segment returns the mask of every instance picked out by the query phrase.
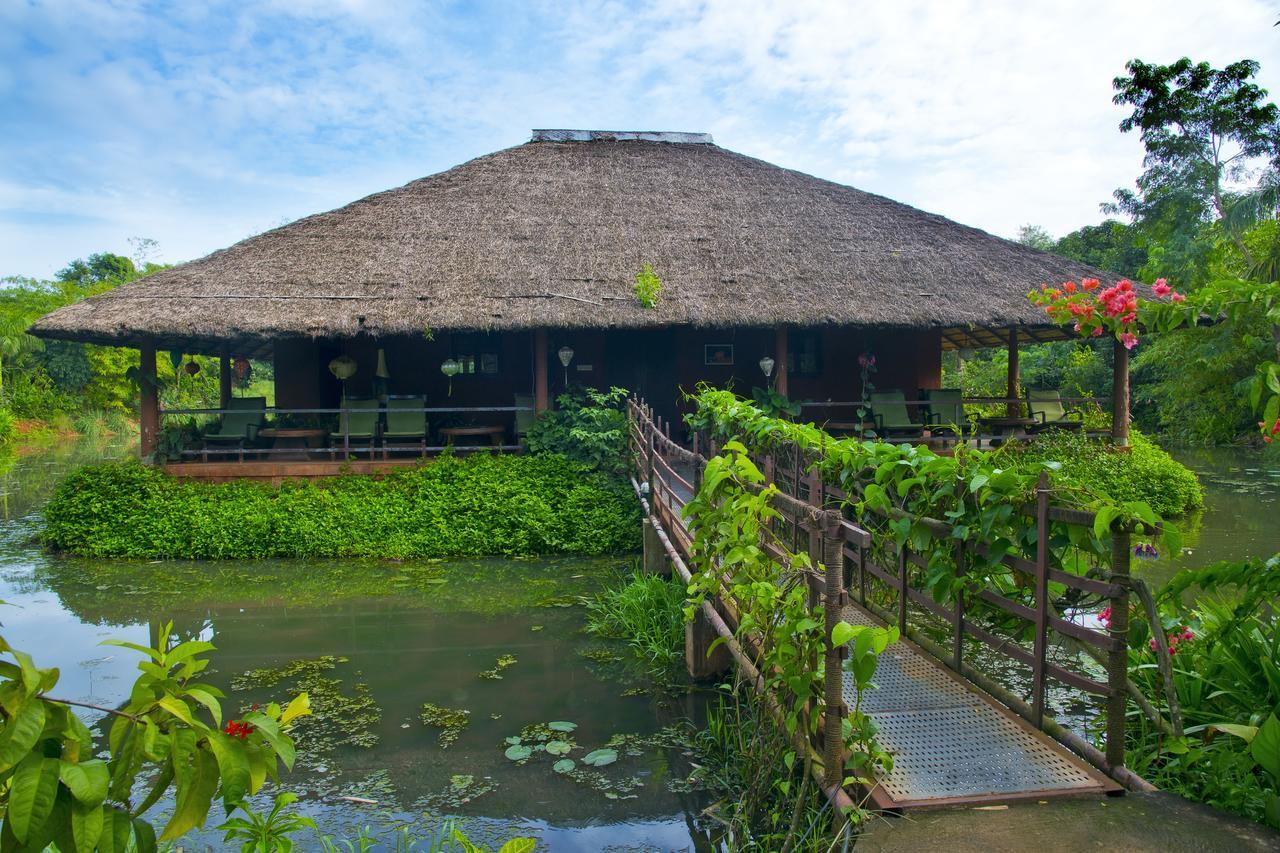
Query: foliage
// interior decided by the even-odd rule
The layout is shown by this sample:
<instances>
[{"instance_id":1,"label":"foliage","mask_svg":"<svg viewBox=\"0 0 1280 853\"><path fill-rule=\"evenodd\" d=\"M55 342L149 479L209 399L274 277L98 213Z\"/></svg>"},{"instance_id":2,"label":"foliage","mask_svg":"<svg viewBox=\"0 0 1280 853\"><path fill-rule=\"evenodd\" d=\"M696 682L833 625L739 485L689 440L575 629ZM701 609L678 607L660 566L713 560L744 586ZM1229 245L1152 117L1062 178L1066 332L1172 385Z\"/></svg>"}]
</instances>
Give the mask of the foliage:
<instances>
[{"instance_id":1,"label":"foliage","mask_svg":"<svg viewBox=\"0 0 1280 853\"><path fill-rule=\"evenodd\" d=\"M1280 828L1280 622L1273 604L1280 593L1280 554L1269 559L1219 563L1178 573L1158 595L1162 634L1178 630L1191 639L1177 644L1172 677L1185 725L1185 736L1180 738L1138 716L1130 727L1129 754L1132 768L1161 788ZM1142 617L1130 622L1130 676L1151 697L1163 696L1160 678L1149 642L1153 631ZM1192 604L1186 602L1190 590L1201 591Z\"/></svg>"},{"instance_id":2,"label":"foliage","mask_svg":"<svg viewBox=\"0 0 1280 853\"><path fill-rule=\"evenodd\" d=\"M1139 277L1141 270L1147 265L1149 256L1147 247L1143 243L1142 236L1136 227L1113 219L1107 219L1097 225L1085 226L1060 238L1051 249L1055 253L1090 265L1096 268L1132 278Z\"/></svg>"},{"instance_id":3,"label":"foliage","mask_svg":"<svg viewBox=\"0 0 1280 853\"><path fill-rule=\"evenodd\" d=\"M1112 286L1095 292L1100 286L1100 280L1085 278L1078 285L1073 281L1064 282L1060 288L1045 285L1038 291L1029 292L1028 298L1035 304L1043 307L1050 319L1062 326L1071 326L1077 334L1089 337L1099 337L1105 332L1109 333L1131 350L1138 343L1139 325L1139 296L1131 281L1123 279ZM1164 279L1158 279L1151 290L1158 299L1168 298L1173 303L1182 302L1187 297L1171 289ZM1145 307L1151 300L1141 300Z\"/></svg>"},{"instance_id":4,"label":"foliage","mask_svg":"<svg viewBox=\"0 0 1280 853\"><path fill-rule=\"evenodd\" d=\"M618 553L637 548L640 528L635 500L621 483L554 454L523 456L478 454L461 458L445 456L427 465L395 471L382 477L347 475L324 481L293 481L276 488L251 482L212 484L183 481L132 461L83 467L63 480L46 508L44 542L57 549L86 556L152 558L224 559L229 558L355 556L399 558L566 553L595 554Z\"/></svg>"},{"instance_id":5,"label":"foliage","mask_svg":"<svg viewBox=\"0 0 1280 853\"><path fill-rule=\"evenodd\" d=\"M1043 251L1053 251L1056 242L1043 227L1032 224L1025 224L1019 228L1015 241L1023 245Z\"/></svg>"},{"instance_id":6,"label":"foliage","mask_svg":"<svg viewBox=\"0 0 1280 853\"><path fill-rule=\"evenodd\" d=\"M1239 238L1240 224L1251 219L1240 214L1258 205L1247 203L1252 195L1269 187L1280 167L1280 110L1265 100L1267 93L1251 81L1260 67L1255 60L1242 60L1219 69L1183 58L1165 67L1132 59L1126 66L1128 76L1116 77L1114 102L1134 109L1120 124L1121 132L1139 131L1146 151L1143 174L1137 180L1137 191L1117 190L1115 209L1129 214L1161 243L1161 262L1179 281L1204 279L1213 244L1199 238L1203 226L1218 219L1229 237L1252 264L1254 260ZM1254 189L1232 195L1227 188L1261 173Z\"/></svg>"},{"instance_id":7,"label":"foliage","mask_svg":"<svg viewBox=\"0 0 1280 853\"><path fill-rule=\"evenodd\" d=\"M734 605L738 616L735 637L750 638L763 695L776 698L776 715L790 738L800 733L806 740L817 732L825 711L825 672L812 664L832 648L848 647L852 654L848 661L859 692L870 686L876 655L897 638L896 632L837 622L828 637L823 609L812 605L806 572L812 567L808 553L792 553L771 524L782 516L770 503L779 491L749 459L745 445L729 439L722 454L707 461L699 491L683 508L693 539L686 619L691 619L703 601L722 597ZM875 727L857 704L850 713L844 730L848 769L855 779L868 780L892 768L892 757L875 742ZM805 768L800 793L781 792L797 803L787 832L795 834L812 768L811 754L807 748L801 757L790 750L783 756L788 772L798 763ZM784 555L779 560L771 556L769 548Z\"/></svg>"},{"instance_id":8,"label":"foliage","mask_svg":"<svg viewBox=\"0 0 1280 853\"><path fill-rule=\"evenodd\" d=\"M1053 567L1075 572L1110 557L1110 527L1137 523L1156 524L1160 518L1145 501L1117 501L1090 485L1059 476L1055 464L1031 462L1014 465L999 451L981 451L959 445L951 455L941 456L924 446L834 438L811 424L797 424L772 418L726 391L703 388L693 397L698 409L687 418L692 428L709 431L722 440L738 439L753 453L765 453L791 443L811 455L823 480L844 490L861 525L919 553L930 553L925 586L936 599L947 599L956 583L954 549L957 542L987 545L986 549L968 548L964 582L978 588L1007 578L1008 569L1000 560L1007 553L1035 554L1035 526L1023 520L1017 510L1032 504L1039 473L1046 472L1057 503L1094 511L1101 521L1091 530L1050 521L1050 559ZM947 539L937 540L925 520L945 521L954 531ZM1162 529L1171 542L1179 537L1175 526L1165 523Z\"/></svg>"},{"instance_id":9,"label":"foliage","mask_svg":"<svg viewBox=\"0 0 1280 853\"><path fill-rule=\"evenodd\" d=\"M677 579L637 572L622 583L613 586L586 600L588 632L599 637L624 639L643 662L651 676L662 683L671 682L683 673L684 632L683 605L686 591Z\"/></svg>"},{"instance_id":10,"label":"foliage","mask_svg":"<svg viewBox=\"0 0 1280 853\"><path fill-rule=\"evenodd\" d=\"M751 394L752 401L757 407L775 417L784 417L795 418L801 414L802 406L799 401L793 401L772 387L765 388L753 387Z\"/></svg>"},{"instance_id":11,"label":"foliage","mask_svg":"<svg viewBox=\"0 0 1280 853\"><path fill-rule=\"evenodd\" d=\"M4 408L0 408L0 445L6 444L12 440L14 436L16 426L15 419L9 410Z\"/></svg>"},{"instance_id":12,"label":"foliage","mask_svg":"<svg viewBox=\"0 0 1280 853\"><path fill-rule=\"evenodd\" d=\"M144 817L172 788L176 805L158 840L173 840L204 824L214 799L219 797L229 812L269 778L278 781L278 765L293 766L294 746L287 732L292 721L310 712L305 693L282 709L274 703L224 723L219 689L196 680L210 662L201 656L215 648L203 641L170 642L170 625L161 630L158 649L121 641L107 641L144 655L128 702L121 709L96 708L113 716L107 740L108 759L96 758L92 734L70 709L71 702L49 696L60 678L57 669L38 669L28 654L12 648L0 637L0 650L13 660L0 662L0 781L8 791L0 806L0 842L6 850L40 851L52 844L63 850L156 850L157 836ZM149 790L142 802L133 802L135 786L144 781Z\"/></svg>"},{"instance_id":13,"label":"foliage","mask_svg":"<svg viewBox=\"0 0 1280 853\"><path fill-rule=\"evenodd\" d=\"M533 453L562 455L569 459L606 473L620 475L627 469L626 454L628 431L626 417L622 407L627 395L626 389L614 387L607 392L585 387L564 393L557 398L557 408L540 414L526 435L527 448Z\"/></svg>"},{"instance_id":14,"label":"foliage","mask_svg":"<svg viewBox=\"0 0 1280 853\"><path fill-rule=\"evenodd\" d=\"M316 829L315 821L291 811L282 811L285 807L297 801L297 795L290 792L281 792L275 796L272 810L265 816L253 811L243 802L238 807L245 816L230 818L217 828L224 833L223 842L239 842L241 853L290 853L293 849L293 840L289 837L305 828Z\"/></svg>"},{"instance_id":15,"label":"foliage","mask_svg":"<svg viewBox=\"0 0 1280 853\"><path fill-rule=\"evenodd\" d=\"M663 283L649 263L645 263L636 275L633 290L637 302L644 308L652 309L657 306Z\"/></svg>"},{"instance_id":16,"label":"foliage","mask_svg":"<svg viewBox=\"0 0 1280 853\"><path fill-rule=\"evenodd\" d=\"M1031 465L1039 469L1044 463L1057 463L1056 479L1087 487L1117 502L1144 501L1158 514L1165 516L1178 515L1203 505L1203 492L1194 472L1175 460L1165 451L1136 429L1131 429L1129 451L1119 452L1105 439L1085 437L1078 432L1054 430L1039 436L1034 441L1009 445L1007 452L1016 465Z\"/></svg>"}]
</instances>

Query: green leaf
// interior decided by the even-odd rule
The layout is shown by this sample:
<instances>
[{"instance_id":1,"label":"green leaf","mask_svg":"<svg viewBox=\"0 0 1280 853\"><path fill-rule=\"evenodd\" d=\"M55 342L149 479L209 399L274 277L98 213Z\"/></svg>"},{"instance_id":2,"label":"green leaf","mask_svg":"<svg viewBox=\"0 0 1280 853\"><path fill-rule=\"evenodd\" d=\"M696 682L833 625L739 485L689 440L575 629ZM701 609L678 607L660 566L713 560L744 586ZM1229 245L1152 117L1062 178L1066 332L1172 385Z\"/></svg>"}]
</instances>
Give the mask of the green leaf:
<instances>
[{"instance_id":1,"label":"green leaf","mask_svg":"<svg viewBox=\"0 0 1280 853\"><path fill-rule=\"evenodd\" d=\"M504 753L505 757L512 761L522 761L527 759L531 756L533 751L531 747L526 745L514 745L508 747Z\"/></svg>"},{"instance_id":2,"label":"green leaf","mask_svg":"<svg viewBox=\"0 0 1280 853\"><path fill-rule=\"evenodd\" d=\"M1120 508L1112 505L1107 505L1100 508L1096 514L1093 527L1095 536L1102 538L1108 534L1114 521L1120 516L1122 512Z\"/></svg>"},{"instance_id":3,"label":"green leaf","mask_svg":"<svg viewBox=\"0 0 1280 853\"><path fill-rule=\"evenodd\" d=\"M237 738L232 738L220 732L210 732L208 736L208 744L217 761L221 779L221 792L224 804L229 811L248 795L251 783L250 764L244 743Z\"/></svg>"},{"instance_id":4,"label":"green leaf","mask_svg":"<svg viewBox=\"0 0 1280 853\"><path fill-rule=\"evenodd\" d=\"M576 765L573 759L567 758L562 758L553 765L553 771L557 773L563 774L575 769Z\"/></svg>"},{"instance_id":5,"label":"green leaf","mask_svg":"<svg viewBox=\"0 0 1280 853\"><path fill-rule=\"evenodd\" d=\"M832 645L837 648L845 645L859 633L859 629L842 620L833 627L831 637Z\"/></svg>"},{"instance_id":6,"label":"green leaf","mask_svg":"<svg viewBox=\"0 0 1280 853\"><path fill-rule=\"evenodd\" d=\"M77 853L93 853L97 846L104 827L104 814L100 803L92 806L81 803L75 803L72 808L71 815L71 831Z\"/></svg>"},{"instance_id":7,"label":"green leaf","mask_svg":"<svg viewBox=\"0 0 1280 853\"><path fill-rule=\"evenodd\" d=\"M1250 745L1250 751L1252 756L1272 777L1275 782L1280 782L1280 720L1273 712L1262 724Z\"/></svg>"},{"instance_id":8,"label":"green leaf","mask_svg":"<svg viewBox=\"0 0 1280 853\"><path fill-rule=\"evenodd\" d=\"M157 847L155 832L150 823L140 818L133 818L132 826L137 853L156 853Z\"/></svg>"},{"instance_id":9,"label":"green leaf","mask_svg":"<svg viewBox=\"0 0 1280 853\"><path fill-rule=\"evenodd\" d=\"M202 686L191 686L186 689L185 694L206 707L209 711L214 721L215 727L222 728L222 716L220 703L217 696L210 692L216 688Z\"/></svg>"},{"instance_id":10,"label":"green leaf","mask_svg":"<svg viewBox=\"0 0 1280 853\"><path fill-rule=\"evenodd\" d=\"M616 750L609 748L602 748L589 753L581 760L586 764L597 767L602 767L614 763L618 757Z\"/></svg>"},{"instance_id":11,"label":"green leaf","mask_svg":"<svg viewBox=\"0 0 1280 853\"><path fill-rule=\"evenodd\" d=\"M566 741L555 740L547 743L545 748L547 753L554 755L567 755L572 749L572 745Z\"/></svg>"},{"instance_id":12,"label":"green leaf","mask_svg":"<svg viewBox=\"0 0 1280 853\"><path fill-rule=\"evenodd\" d=\"M547 726L551 731L566 732L564 733L572 732L578 728L578 724L566 721L551 721Z\"/></svg>"},{"instance_id":13,"label":"green leaf","mask_svg":"<svg viewBox=\"0 0 1280 853\"><path fill-rule=\"evenodd\" d=\"M295 748L291 740L279 731L279 727L276 721L260 712L254 712L244 717L244 722L250 722L275 751L287 768L292 769L295 756Z\"/></svg>"},{"instance_id":14,"label":"green leaf","mask_svg":"<svg viewBox=\"0 0 1280 853\"><path fill-rule=\"evenodd\" d=\"M59 761L59 777L79 803L87 807L100 805L107 796L109 781L109 772L107 764L98 758L77 763Z\"/></svg>"},{"instance_id":15,"label":"green leaf","mask_svg":"<svg viewBox=\"0 0 1280 853\"><path fill-rule=\"evenodd\" d=\"M31 832L41 830L53 807L58 787L58 760L44 757L38 753L29 753L26 759L20 762L12 777L7 811L4 818L19 841L25 842Z\"/></svg>"},{"instance_id":16,"label":"green leaf","mask_svg":"<svg viewBox=\"0 0 1280 853\"><path fill-rule=\"evenodd\" d=\"M536 848L536 840L529 838L516 838L508 841L499 849L498 853L532 853Z\"/></svg>"},{"instance_id":17,"label":"green leaf","mask_svg":"<svg viewBox=\"0 0 1280 853\"><path fill-rule=\"evenodd\" d=\"M37 699L27 699L13 714L0 734L0 773L7 771L23 760L37 742L44 727L46 719L45 703Z\"/></svg>"},{"instance_id":18,"label":"green leaf","mask_svg":"<svg viewBox=\"0 0 1280 853\"><path fill-rule=\"evenodd\" d=\"M1216 723L1209 726L1210 730L1226 733L1242 739L1247 743L1252 741L1258 732L1258 727L1240 724L1222 723Z\"/></svg>"},{"instance_id":19,"label":"green leaf","mask_svg":"<svg viewBox=\"0 0 1280 853\"><path fill-rule=\"evenodd\" d=\"M99 853L127 853L129 837L132 829L129 817L126 813L114 807L105 804L102 808L104 823L98 846Z\"/></svg>"},{"instance_id":20,"label":"green leaf","mask_svg":"<svg viewBox=\"0 0 1280 853\"><path fill-rule=\"evenodd\" d=\"M164 696L158 700L157 704L162 708L187 725L197 729L206 729L208 728L193 717L191 709L183 700L170 696Z\"/></svg>"},{"instance_id":21,"label":"green leaf","mask_svg":"<svg viewBox=\"0 0 1280 853\"><path fill-rule=\"evenodd\" d=\"M208 814L220 777L216 760L207 750L197 749L195 753L195 769L185 783L179 781L174 812L160 837L162 841L175 840L195 828L203 826Z\"/></svg>"}]
</instances>

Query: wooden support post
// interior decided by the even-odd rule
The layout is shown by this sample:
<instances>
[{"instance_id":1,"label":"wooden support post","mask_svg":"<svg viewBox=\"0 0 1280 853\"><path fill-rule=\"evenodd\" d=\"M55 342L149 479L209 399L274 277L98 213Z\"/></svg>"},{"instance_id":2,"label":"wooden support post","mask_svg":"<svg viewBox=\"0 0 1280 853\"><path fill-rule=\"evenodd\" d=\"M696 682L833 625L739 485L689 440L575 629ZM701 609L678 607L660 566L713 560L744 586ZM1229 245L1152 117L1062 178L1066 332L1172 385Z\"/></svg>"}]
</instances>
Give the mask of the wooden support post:
<instances>
[{"instance_id":1,"label":"wooden support post","mask_svg":"<svg viewBox=\"0 0 1280 853\"><path fill-rule=\"evenodd\" d=\"M832 519L823 533L823 564L825 575L823 602L826 635L824 669L824 696L825 702L823 747L824 763L823 783L825 787L839 786L843 778L843 745L842 722L844 717L842 649L834 648L831 643L832 631L841 619L844 565L843 544L838 523ZM834 511L831 516L838 518Z\"/></svg>"},{"instance_id":2,"label":"wooden support post","mask_svg":"<svg viewBox=\"0 0 1280 853\"><path fill-rule=\"evenodd\" d=\"M1049 566L1048 531L1049 492L1047 474L1042 471L1037 484L1037 549L1035 583L1035 632L1033 643L1032 723L1038 728L1043 726L1045 699L1045 674L1047 651L1047 635L1049 606L1048 583Z\"/></svg>"},{"instance_id":3,"label":"wooden support post","mask_svg":"<svg viewBox=\"0 0 1280 853\"><path fill-rule=\"evenodd\" d=\"M953 614L953 632L952 667L955 672L959 673L963 672L963 648L965 617L965 591L963 580L967 570L965 546L963 540L956 543L955 559L957 580L962 581L955 587L955 604Z\"/></svg>"},{"instance_id":4,"label":"wooden support post","mask_svg":"<svg viewBox=\"0 0 1280 853\"><path fill-rule=\"evenodd\" d=\"M140 359L139 383L140 397L139 415L140 427L140 453L144 460L150 458L156 450L159 427L159 408L155 345L153 341L148 340L139 347Z\"/></svg>"},{"instance_id":5,"label":"wooden support post","mask_svg":"<svg viewBox=\"0 0 1280 853\"><path fill-rule=\"evenodd\" d=\"M670 576L671 568L666 553L655 526L655 519L651 517L643 519L642 523L643 537L643 568L645 573L666 576Z\"/></svg>"},{"instance_id":6,"label":"wooden support post","mask_svg":"<svg viewBox=\"0 0 1280 853\"><path fill-rule=\"evenodd\" d=\"M1117 642L1117 648L1108 651L1107 658L1108 685L1106 742L1105 751L1107 763L1112 770L1124 766L1127 700L1127 674L1128 662L1127 639L1129 628L1129 599L1127 586L1130 572L1130 533L1127 529L1114 531L1112 535L1111 579L1121 590L1110 599L1111 615L1108 633Z\"/></svg>"},{"instance_id":7,"label":"wooden support post","mask_svg":"<svg viewBox=\"0 0 1280 853\"><path fill-rule=\"evenodd\" d=\"M229 408L232 392L232 372L231 355L224 349L219 358L219 407L225 410Z\"/></svg>"},{"instance_id":8,"label":"wooden support post","mask_svg":"<svg viewBox=\"0 0 1280 853\"><path fill-rule=\"evenodd\" d=\"M1007 404L1006 416L1010 418L1021 418L1022 410L1019 391L1020 383L1018 333L1017 327L1009 329L1008 338Z\"/></svg>"},{"instance_id":9,"label":"wooden support post","mask_svg":"<svg viewBox=\"0 0 1280 853\"><path fill-rule=\"evenodd\" d=\"M775 376L774 387L777 393L787 396L789 392L789 375L788 364L789 332L787 328L783 327L775 330L775 352L774 356L775 364Z\"/></svg>"},{"instance_id":10,"label":"wooden support post","mask_svg":"<svg viewBox=\"0 0 1280 853\"><path fill-rule=\"evenodd\" d=\"M719 635L708 616L701 607L695 611L693 619L685 624L685 652L686 668L690 677L696 680L704 680L717 678L729 668L732 662L731 652L725 643L721 643L713 650L709 650Z\"/></svg>"},{"instance_id":11,"label":"wooden support post","mask_svg":"<svg viewBox=\"0 0 1280 853\"><path fill-rule=\"evenodd\" d=\"M908 574L909 570L909 548L905 543L899 548L898 559L899 586L898 619L898 625L901 636L907 636L907 611L909 592Z\"/></svg>"},{"instance_id":12,"label":"wooden support post","mask_svg":"<svg viewBox=\"0 0 1280 853\"><path fill-rule=\"evenodd\" d=\"M548 345L546 329L535 329L533 336L533 361L535 410L539 412L546 411L549 407L548 372L547 353Z\"/></svg>"},{"instance_id":13,"label":"wooden support post","mask_svg":"<svg viewBox=\"0 0 1280 853\"><path fill-rule=\"evenodd\" d=\"M1129 372L1129 351L1117 338L1113 347L1113 367L1112 436L1114 444L1119 447L1127 447L1129 443L1130 403Z\"/></svg>"}]
</instances>

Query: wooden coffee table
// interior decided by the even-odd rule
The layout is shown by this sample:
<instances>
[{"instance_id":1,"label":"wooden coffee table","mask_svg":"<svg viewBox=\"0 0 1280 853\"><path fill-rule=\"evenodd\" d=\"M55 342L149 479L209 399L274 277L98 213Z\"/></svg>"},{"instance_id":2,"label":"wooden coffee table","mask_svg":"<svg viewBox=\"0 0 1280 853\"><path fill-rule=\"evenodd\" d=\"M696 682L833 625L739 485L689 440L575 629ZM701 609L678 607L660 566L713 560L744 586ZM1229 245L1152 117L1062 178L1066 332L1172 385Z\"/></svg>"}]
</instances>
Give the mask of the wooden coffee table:
<instances>
[{"instance_id":1,"label":"wooden coffee table","mask_svg":"<svg viewBox=\"0 0 1280 853\"><path fill-rule=\"evenodd\" d=\"M489 436L491 444L495 446L502 446L505 442L505 427L500 425L484 426L448 427L439 429L439 434L448 443L452 443L453 438L468 437Z\"/></svg>"},{"instance_id":2,"label":"wooden coffee table","mask_svg":"<svg viewBox=\"0 0 1280 853\"><path fill-rule=\"evenodd\" d=\"M327 429L315 428L267 428L259 430L258 435L263 438L272 440L272 450L281 450L296 451L291 453L272 453L272 457L280 459L294 458L299 459L307 458L309 449L322 448L329 433Z\"/></svg>"}]
</instances>

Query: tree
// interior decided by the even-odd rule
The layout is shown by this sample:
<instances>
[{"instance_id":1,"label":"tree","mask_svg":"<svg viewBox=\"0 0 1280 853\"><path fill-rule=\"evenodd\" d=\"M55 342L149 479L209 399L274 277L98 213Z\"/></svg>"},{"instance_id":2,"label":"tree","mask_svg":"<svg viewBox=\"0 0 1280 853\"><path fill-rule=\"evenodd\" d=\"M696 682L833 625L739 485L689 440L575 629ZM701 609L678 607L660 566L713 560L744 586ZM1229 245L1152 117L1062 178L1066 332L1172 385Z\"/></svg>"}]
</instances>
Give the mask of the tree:
<instances>
[{"instance_id":1,"label":"tree","mask_svg":"<svg viewBox=\"0 0 1280 853\"><path fill-rule=\"evenodd\" d=\"M1043 227L1031 224L1025 224L1019 228L1015 241L1023 245L1043 251L1053 251L1055 247L1055 241Z\"/></svg>"},{"instance_id":2,"label":"tree","mask_svg":"<svg viewBox=\"0 0 1280 853\"><path fill-rule=\"evenodd\" d=\"M1142 244L1140 235L1135 227L1113 219L1109 219L1097 225L1085 226L1059 239L1053 249L1058 254L1118 275L1133 278L1139 277L1139 272L1148 262L1148 249Z\"/></svg>"},{"instance_id":3,"label":"tree","mask_svg":"<svg viewBox=\"0 0 1280 853\"><path fill-rule=\"evenodd\" d=\"M1165 265L1187 283L1202 279L1212 244L1201 239L1205 224L1223 223L1228 237L1251 266L1257 262L1240 237L1242 225L1250 224L1248 213L1260 214L1280 172L1280 110L1266 99L1268 92L1251 81L1260 66L1255 60L1241 60L1219 70L1183 57L1169 66L1148 64L1134 58L1126 66L1129 75L1114 78L1115 104L1132 106L1133 112L1119 124L1122 132L1139 131L1146 150L1143 174L1137 179L1137 192L1122 189L1115 192L1116 203L1107 209L1128 213L1144 229L1164 243ZM1231 187L1245 183L1243 192Z\"/></svg>"}]
</instances>

